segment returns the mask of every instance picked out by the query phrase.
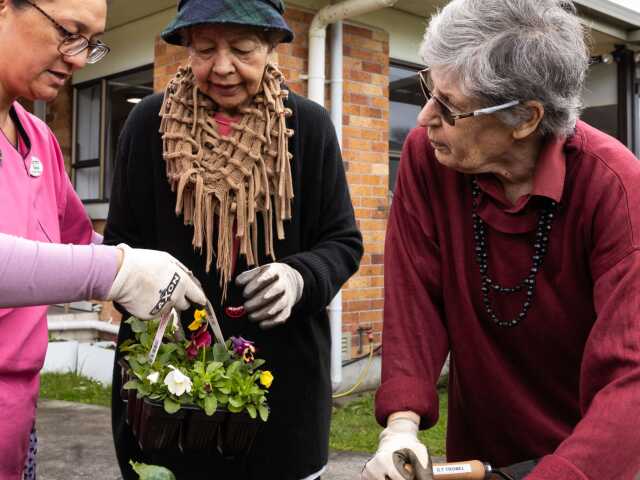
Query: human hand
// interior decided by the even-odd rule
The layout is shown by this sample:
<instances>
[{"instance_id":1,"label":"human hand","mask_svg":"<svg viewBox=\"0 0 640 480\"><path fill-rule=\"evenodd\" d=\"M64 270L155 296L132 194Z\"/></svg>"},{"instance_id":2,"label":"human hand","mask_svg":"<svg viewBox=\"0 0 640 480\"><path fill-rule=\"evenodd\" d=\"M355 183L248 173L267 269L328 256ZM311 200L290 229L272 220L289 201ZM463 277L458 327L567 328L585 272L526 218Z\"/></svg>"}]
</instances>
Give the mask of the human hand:
<instances>
[{"instance_id":1,"label":"human hand","mask_svg":"<svg viewBox=\"0 0 640 480\"><path fill-rule=\"evenodd\" d=\"M360 476L360 480L433 480L433 476L431 460L426 447L417 439L418 425L412 418L402 417L397 417L389 420L386 428L381 432L378 450L374 456L366 463ZM404 468L409 464L412 468Z\"/></svg>"},{"instance_id":2,"label":"human hand","mask_svg":"<svg viewBox=\"0 0 640 480\"><path fill-rule=\"evenodd\" d=\"M284 263L272 263L244 272L236 277L235 284L243 289L244 307L250 320L258 322L261 328L268 329L283 323L289 318L292 308L300 299L302 295L304 284L303 278L297 270Z\"/></svg>"},{"instance_id":3,"label":"human hand","mask_svg":"<svg viewBox=\"0 0 640 480\"><path fill-rule=\"evenodd\" d=\"M204 293L197 280L185 266L168 253L154 250L133 249L125 244L121 244L117 246L123 253L122 261L118 272L106 299L117 302L131 314L141 319L150 319L159 316L161 312L168 308L174 307L178 310L187 310L191 304L205 305L207 301Z\"/></svg>"}]
</instances>

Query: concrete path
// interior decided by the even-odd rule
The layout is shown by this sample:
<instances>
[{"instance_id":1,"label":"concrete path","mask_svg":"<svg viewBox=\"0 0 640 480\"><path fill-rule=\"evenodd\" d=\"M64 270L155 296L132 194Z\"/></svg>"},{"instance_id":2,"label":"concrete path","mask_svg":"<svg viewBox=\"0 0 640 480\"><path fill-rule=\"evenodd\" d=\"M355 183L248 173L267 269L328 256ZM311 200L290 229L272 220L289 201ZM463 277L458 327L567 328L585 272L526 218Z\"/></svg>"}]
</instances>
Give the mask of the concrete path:
<instances>
[{"instance_id":1,"label":"concrete path","mask_svg":"<svg viewBox=\"0 0 640 480\"><path fill-rule=\"evenodd\" d=\"M121 480L112 443L109 408L58 401L40 401L38 411L37 426L39 437L38 468L38 480ZM336 452L331 454L328 470L322 477L323 480L356 480L363 464L370 455L361 453Z\"/></svg>"}]
</instances>

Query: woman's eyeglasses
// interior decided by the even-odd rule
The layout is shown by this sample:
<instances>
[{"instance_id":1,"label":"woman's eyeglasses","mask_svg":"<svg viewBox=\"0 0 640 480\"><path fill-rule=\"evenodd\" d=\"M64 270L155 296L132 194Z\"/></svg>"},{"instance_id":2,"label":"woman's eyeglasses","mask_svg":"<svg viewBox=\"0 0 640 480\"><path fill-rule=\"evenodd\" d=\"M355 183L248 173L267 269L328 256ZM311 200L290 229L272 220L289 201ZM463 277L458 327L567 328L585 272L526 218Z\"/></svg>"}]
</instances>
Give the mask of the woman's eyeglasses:
<instances>
[{"instance_id":1,"label":"woman's eyeglasses","mask_svg":"<svg viewBox=\"0 0 640 480\"><path fill-rule=\"evenodd\" d=\"M456 113L454 108L450 106L443 100L436 96L432 93L433 85L428 67L418 72L420 86L427 103L433 98L440 108L441 116L447 124L454 126L456 121L463 118L492 114L498 111L510 108L521 103L518 101L513 101L495 106L480 109L469 112L461 113Z\"/></svg>"},{"instance_id":2,"label":"woman's eyeglasses","mask_svg":"<svg viewBox=\"0 0 640 480\"><path fill-rule=\"evenodd\" d=\"M88 50L87 59L87 63L93 64L104 58L110 52L110 48L100 41L92 42L82 35L71 33L37 5L30 0L24 0L30 5L38 11L50 21L58 30L64 38L58 47L58 51L63 55L68 56L74 56Z\"/></svg>"}]
</instances>

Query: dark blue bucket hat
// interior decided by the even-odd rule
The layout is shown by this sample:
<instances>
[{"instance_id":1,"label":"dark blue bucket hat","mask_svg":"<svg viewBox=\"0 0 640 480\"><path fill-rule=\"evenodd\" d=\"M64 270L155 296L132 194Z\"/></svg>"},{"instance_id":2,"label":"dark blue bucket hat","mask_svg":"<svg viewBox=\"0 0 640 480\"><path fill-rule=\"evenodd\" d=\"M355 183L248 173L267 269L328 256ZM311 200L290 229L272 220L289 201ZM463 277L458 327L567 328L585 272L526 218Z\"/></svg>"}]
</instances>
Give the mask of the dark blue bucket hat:
<instances>
[{"instance_id":1,"label":"dark blue bucket hat","mask_svg":"<svg viewBox=\"0 0 640 480\"><path fill-rule=\"evenodd\" d=\"M282 0L180 0L176 16L160 35L167 43L179 45L183 44L182 30L196 25L217 24L229 24L255 27L267 30L278 31L283 34L282 42L291 42L293 38L293 33L283 17L285 8Z\"/></svg>"}]
</instances>

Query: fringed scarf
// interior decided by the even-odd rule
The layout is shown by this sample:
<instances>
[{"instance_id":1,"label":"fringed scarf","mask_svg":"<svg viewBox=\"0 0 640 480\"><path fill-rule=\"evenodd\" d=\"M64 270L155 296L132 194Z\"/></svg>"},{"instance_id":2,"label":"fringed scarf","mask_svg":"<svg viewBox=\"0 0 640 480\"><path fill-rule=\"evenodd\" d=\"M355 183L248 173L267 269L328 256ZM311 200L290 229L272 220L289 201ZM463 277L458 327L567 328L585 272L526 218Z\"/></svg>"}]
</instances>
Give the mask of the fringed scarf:
<instances>
[{"instance_id":1,"label":"fringed scarf","mask_svg":"<svg viewBox=\"0 0 640 480\"><path fill-rule=\"evenodd\" d=\"M163 140L163 152L168 180L173 191L177 192L176 215L183 215L184 223L194 227L193 246L202 252L204 246L206 254L206 271L209 272L213 256L213 241L217 240L216 263L224 298L232 272L234 232L235 222L240 254L245 256L248 266L259 262L257 216L261 214L264 230L265 254L275 259L272 227L274 214L277 239L285 238L283 221L290 219L293 190L288 140L293 134L284 121L293 113L283 106L289 92L282 89L283 77L274 65L267 65L259 92L254 97L250 105L239 110L242 116L240 121L232 125L232 133L228 136L220 135L214 117L217 105L198 89L190 67L182 67L168 85L160 114L162 118L160 130ZM217 233L213 228L217 221Z\"/></svg>"}]
</instances>

